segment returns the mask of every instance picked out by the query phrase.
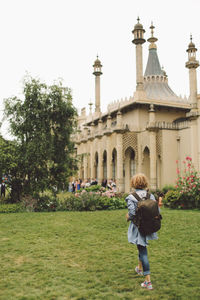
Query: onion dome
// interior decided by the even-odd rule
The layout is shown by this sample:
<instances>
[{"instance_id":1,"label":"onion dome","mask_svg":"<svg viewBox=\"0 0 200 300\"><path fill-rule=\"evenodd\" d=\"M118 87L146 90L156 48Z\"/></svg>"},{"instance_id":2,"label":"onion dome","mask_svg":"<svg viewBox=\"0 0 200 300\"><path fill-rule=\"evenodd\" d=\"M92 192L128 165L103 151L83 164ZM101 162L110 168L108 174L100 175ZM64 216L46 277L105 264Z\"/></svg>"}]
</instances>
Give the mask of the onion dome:
<instances>
[{"instance_id":1,"label":"onion dome","mask_svg":"<svg viewBox=\"0 0 200 300\"><path fill-rule=\"evenodd\" d=\"M194 50L198 51L197 50L195 47L195 45L192 40L192 35L190 35L190 42L188 46L188 49L186 51L188 52L193 49Z\"/></svg>"},{"instance_id":2,"label":"onion dome","mask_svg":"<svg viewBox=\"0 0 200 300\"><path fill-rule=\"evenodd\" d=\"M143 44L145 42L144 35L145 30L143 29L143 25L139 23L140 20L138 16L137 22L138 20L138 23L134 26L134 30L132 32L134 35L134 40L132 42L137 45L138 44Z\"/></svg>"},{"instance_id":3,"label":"onion dome","mask_svg":"<svg viewBox=\"0 0 200 300\"><path fill-rule=\"evenodd\" d=\"M134 30L139 29L143 29L143 25L140 23L139 22L140 21L139 16L137 20L138 22L134 27Z\"/></svg>"}]
</instances>

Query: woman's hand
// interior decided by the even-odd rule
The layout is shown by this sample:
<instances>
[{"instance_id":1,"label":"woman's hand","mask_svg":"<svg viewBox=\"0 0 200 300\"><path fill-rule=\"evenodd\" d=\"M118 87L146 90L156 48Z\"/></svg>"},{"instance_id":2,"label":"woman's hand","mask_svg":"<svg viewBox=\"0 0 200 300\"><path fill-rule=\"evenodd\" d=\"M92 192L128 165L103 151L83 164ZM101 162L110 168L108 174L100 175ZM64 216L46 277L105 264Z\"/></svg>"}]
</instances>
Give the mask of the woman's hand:
<instances>
[{"instance_id":1,"label":"woman's hand","mask_svg":"<svg viewBox=\"0 0 200 300\"><path fill-rule=\"evenodd\" d=\"M126 215L126 218L127 222L130 221L128 212Z\"/></svg>"}]
</instances>

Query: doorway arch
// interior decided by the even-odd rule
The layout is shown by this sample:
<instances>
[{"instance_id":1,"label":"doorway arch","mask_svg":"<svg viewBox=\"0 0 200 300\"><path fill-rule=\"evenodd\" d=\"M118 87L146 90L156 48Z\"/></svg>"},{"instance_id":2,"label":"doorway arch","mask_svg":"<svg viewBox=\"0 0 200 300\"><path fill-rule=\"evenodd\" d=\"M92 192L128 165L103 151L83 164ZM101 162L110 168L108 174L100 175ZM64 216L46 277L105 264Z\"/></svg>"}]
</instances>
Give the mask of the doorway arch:
<instances>
[{"instance_id":1,"label":"doorway arch","mask_svg":"<svg viewBox=\"0 0 200 300\"><path fill-rule=\"evenodd\" d=\"M131 183L130 185L131 179L136 173L136 165L135 156L135 152L132 147L128 147L125 152L125 162L124 160L125 166L125 192L130 192L131 188Z\"/></svg>"},{"instance_id":2,"label":"doorway arch","mask_svg":"<svg viewBox=\"0 0 200 300\"><path fill-rule=\"evenodd\" d=\"M107 178L107 154L106 149L103 153L103 179L106 180Z\"/></svg>"},{"instance_id":3,"label":"doorway arch","mask_svg":"<svg viewBox=\"0 0 200 300\"><path fill-rule=\"evenodd\" d=\"M112 178L116 183L117 171L117 152L115 148L114 148L112 152Z\"/></svg>"},{"instance_id":4,"label":"doorway arch","mask_svg":"<svg viewBox=\"0 0 200 300\"><path fill-rule=\"evenodd\" d=\"M98 169L99 165L98 158L98 152L96 152L95 155L95 170L94 175L95 173L95 178L93 178L98 180Z\"/></svg>"},{"instance_id":5,"label":"doorway arch","mask_svg":"<svg viewBox=\"0 0 200 300\"><path fill-rule=\"evenodd\" d=\"M144 148L143 155L142 171L145 174L149 180L150 178L150 152L148 147L147 146Z\"/></svg>"}]
</instances>

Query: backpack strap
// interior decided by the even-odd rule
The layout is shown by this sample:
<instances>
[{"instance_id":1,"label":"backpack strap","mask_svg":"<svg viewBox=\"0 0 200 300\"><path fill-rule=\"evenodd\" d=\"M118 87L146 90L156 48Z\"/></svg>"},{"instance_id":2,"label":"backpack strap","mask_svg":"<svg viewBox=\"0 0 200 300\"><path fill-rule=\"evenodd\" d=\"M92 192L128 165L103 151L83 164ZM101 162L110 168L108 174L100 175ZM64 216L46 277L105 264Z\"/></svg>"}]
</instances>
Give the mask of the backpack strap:
<instances>
[{"instance_id":1,"label":"backpack strap","mask_svg":"<svg viewBox=\"0 0 200 300\"><path fill-rule=\"evenodd\" d=\"M142 201L143 199L142 200L136 192L135 192L131 194L139 201ZM147 193L145 199L150 199L150 194L147 190Z\"/></svg>"},{"instance_id":2,"label":"backpack strap","mask_svg":"<svg viewBox=\"0 0 200 300\"><path fill-rule=\"evenodd\" d=\"M146 199L150 199L151 194L147 191L146 198Z\"/></svg>"},{"instance_id":3,"label":"backpack strap","mask_svg":"<svg viewBox=\"0 0 200 300\"><path fill-rule=\"evenodd\" d=\"M142 200L136 192L135 191L132 195L139 201L137 202L141 201L142 201Z\"/></svg>"}]
</instances>

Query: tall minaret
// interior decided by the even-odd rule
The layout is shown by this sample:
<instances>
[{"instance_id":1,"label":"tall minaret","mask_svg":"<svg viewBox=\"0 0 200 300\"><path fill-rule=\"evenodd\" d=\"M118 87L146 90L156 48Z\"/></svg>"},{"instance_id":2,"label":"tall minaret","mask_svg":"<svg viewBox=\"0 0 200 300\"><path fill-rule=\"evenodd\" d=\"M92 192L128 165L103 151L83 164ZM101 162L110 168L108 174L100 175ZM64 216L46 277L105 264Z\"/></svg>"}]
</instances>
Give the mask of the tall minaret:
<instances>
[{"instance_id":1,"label":"tall minaret","mask_svg":"<svg viewBox=\"0 0 200 300\"><path fill-rule=\"evenodd\" d=\"M134 40L132 41L136 46L136 86L136 91L143 91L143 59L142 48L142 44L145 43L144 34L145 30L144 30L142 25L139 22L140 21L139 16L137 20L138 22L134 27L134 29L132 32L134 35Z\"/></svg>"},{"instance_id":2,"label":"tall minaret","mask_svg":"<svg viewBox=\"0 0 200 300\"><path fill-rule=\"evenodd\" d=\"M197 82L196 69L199 65L199 63L196 59L196 54L197 48L196 50L195 45L192 41L192 36L190 36L190 38L191 42L189 43L188 48L186 51L188 52L188 60L185 65L189 70L189 76L190 94L190 101L193 110L197 108Z\"/></svg>"},{"instance_id":3,"label":"tall minaret","mask_svg":"<svg viewBox=\"0 0 200 300\"><path fill-rule=\"evenodd\" d=\"M93 68L94 66L94 70L93 74L95 75L95 112L99 113L101 112L100 105L100 76L102 75L101 68L102 66L100 61L97 55L97 58L94 63Z\"/></svg>"}]
</instances>

